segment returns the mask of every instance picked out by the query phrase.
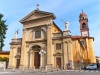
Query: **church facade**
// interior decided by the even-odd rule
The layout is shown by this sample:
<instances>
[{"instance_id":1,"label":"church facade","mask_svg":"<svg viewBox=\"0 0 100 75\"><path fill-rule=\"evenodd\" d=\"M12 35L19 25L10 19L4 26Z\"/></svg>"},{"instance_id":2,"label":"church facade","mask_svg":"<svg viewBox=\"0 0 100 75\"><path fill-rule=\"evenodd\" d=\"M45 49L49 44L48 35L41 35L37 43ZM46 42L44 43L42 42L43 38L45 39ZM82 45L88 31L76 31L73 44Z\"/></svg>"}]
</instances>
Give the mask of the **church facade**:
<instances>
[{"instance_id":1,"label":"church facade","mask_svg":"<svg viewBox=\"0 0 100 75\"><path fill-rule=\"evenodd\" d=\"M55 18L56 20L56 16L53 13L49 12L41 11L38 9L36 9L19 21L23 24L23 33L22 38L18 38L18 37L13 38L10 44L10 49L9 64L9 68L36 68L38 69L42 67L43 68L45 68L46 65L49 68L61 68L65 69L67 67L66 64L71 63L73 69L78 69L81 67L85 64L94 63L96 63L94 48L94 38L92 37L90 37L89 33L88 20L87 15L83 12L80 14L79 19L80 17L79 23L80 21L80 26L81 36L72 36L70 31L68 28L69 23L67 22L66 21L65 27L66 27L64 31L63 31L58 27L54 21Z\"/></svg>"}]
</instances>

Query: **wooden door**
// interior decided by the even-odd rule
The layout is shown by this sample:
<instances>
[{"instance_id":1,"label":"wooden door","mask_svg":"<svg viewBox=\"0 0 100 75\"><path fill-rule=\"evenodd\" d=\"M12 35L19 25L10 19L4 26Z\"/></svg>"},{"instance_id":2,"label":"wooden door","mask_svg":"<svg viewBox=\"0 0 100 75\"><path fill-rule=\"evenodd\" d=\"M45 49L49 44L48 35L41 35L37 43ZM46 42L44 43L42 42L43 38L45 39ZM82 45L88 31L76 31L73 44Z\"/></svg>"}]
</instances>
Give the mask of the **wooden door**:
<instances>
[{"instance_id":1,"label":"wooden door","mask_svg":"<svg viewBox=\"0 0 100 75\"><path fill-rule=\"evenodd\" d=\"M36 69L39 69L40 65L40 56L39 52L35 52L34 55L34 65Z\"/></svg>"},{"instance_id":2,"label":"wooden door","mask_svg":"<svg viewBox=\"0 0 100 75\"><path fill-rule=\"evenodd\" d=\"M20 64L20 59L17 59L16 68L19 68Z\"/></svg>"},{"instance_id":3,"label":"wooden door","mask_svg":"<svg viewBox=\"0 0 100 75\"><path fill-rule=\"evenodd\" d=\"M60 67L61 69L61 57L57 57L56 59L56 63L59 69Z\"/></svg>"}]
</instances>

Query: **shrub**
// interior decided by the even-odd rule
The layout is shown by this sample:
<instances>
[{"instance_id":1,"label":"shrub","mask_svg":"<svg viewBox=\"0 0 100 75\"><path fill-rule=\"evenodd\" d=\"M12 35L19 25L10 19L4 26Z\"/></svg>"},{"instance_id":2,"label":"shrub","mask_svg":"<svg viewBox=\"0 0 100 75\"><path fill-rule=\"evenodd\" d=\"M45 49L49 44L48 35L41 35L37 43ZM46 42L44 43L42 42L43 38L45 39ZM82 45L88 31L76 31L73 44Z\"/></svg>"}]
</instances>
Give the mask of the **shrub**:
<instances>
[{"instance_id":1,"label":"shrub","mask_svg":"<svg viewBox=\"0 0 100 75\"><path fill-rule=\"evenodd\" d=\"M8 61L10 59L6 57L1 58L3 57L0 57L0 61Z\"/></svg>"}]
</instances>

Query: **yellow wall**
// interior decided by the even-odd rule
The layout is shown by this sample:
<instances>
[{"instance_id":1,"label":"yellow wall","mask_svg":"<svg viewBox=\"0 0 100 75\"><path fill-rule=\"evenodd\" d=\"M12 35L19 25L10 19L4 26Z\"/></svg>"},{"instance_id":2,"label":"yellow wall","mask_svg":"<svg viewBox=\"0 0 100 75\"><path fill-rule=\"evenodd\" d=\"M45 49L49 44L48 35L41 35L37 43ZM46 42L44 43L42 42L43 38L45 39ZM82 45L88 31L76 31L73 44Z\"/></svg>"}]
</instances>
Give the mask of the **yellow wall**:
<instances>
[{"instance_id":1,"label":"yellow wall","mask_svg":"<svg viewBox=\"0 0 100 75\"><path fill-rule=\"evenodd\" d=\"M82 55L81 52L82 54L81 49L81 47L79 42L77 38L76 40L73 40L73 60L76 61L80 60L81 62L82 58L81 60Z\"/></svg>"},{"instance_id":2,"label":"yellow wall","mask_svg":"<svg viewBox=\"0 0 100 75\"><path fill-rule=\"evenodd\" d=\"M94 51L94 41L93 41L93 38L83 38L83 39L78 38L78 39L73 39L73 59L74 61L80 60L80 61L83 60L85 63L90 64L90 63L96 63L96 58L95 58L95 51ZM80 41L82 40L82 41L84 41L84 44L83 47L81 46ZM79 39L80 41L78 41ZM83 56L83 59L82 59ZM83 48L83 47L85 47Z\"/></svg>"},{"instance_id":3,"label":"yellow wall","mask_svg":"<svg viewBox=\"0 0 100 75\"><path fill-rule=\"evenodd\" d=\"M1 58L5 57L9 58L9 54L2 54L4 53L0 54L0 57L3 57Z\"/></svg>"},{"instance_id":4,"label":"yellow wall","mask_svg":"<svg viewBox=\"0 0 100 75\"><path fill-rule=\"evenodd\" d=\"M55 24L53 24L52 32L55 33L60 33L61 32L60 28L59 30Z\"/></svg>"}]
</instances>

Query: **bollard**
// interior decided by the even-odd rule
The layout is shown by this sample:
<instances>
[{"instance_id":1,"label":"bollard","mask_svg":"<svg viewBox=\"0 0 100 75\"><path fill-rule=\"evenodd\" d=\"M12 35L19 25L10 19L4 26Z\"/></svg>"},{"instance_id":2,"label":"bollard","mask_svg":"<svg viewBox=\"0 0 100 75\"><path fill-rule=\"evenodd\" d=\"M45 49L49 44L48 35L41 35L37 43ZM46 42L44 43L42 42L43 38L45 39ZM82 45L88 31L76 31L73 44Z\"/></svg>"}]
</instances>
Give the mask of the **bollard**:
<instances>
[{"instance_id":1,"label":"bollard","mask_svg":"<svg viewBox=\"0 0 100 75\"><path fill-rule=\"evenodd\" d=\"M23 66L23 72L25 70Z\"/></svg>"},{"instance_id":2,"label":"bollard","mask_svg":"<svg viewBox=\"0 0 100 75\"><path fill-rule=\"evenodd\" d=\"M5 68L4 66L4 70L5 72Z\"/></svg>"},{"instance_id":3,"label":"bollard","mask_svg":"<svg viewBox=\"0 0 100 75\"><path fill-rule=\"evenodd\" d=\"M13 68L13 72L15 72L15 68Z\"/></svg>"},{"instance_id":4,"label":"bollard","mask_svg":"<svg viewBox=\"0 0 100 75\"><path fill-rule=\"evenodd\" d=\"M58 70L58 64L57 66L57 72Z\"/></svg>"},{"instance_id":5,"label":"bollard","mask_svg":"<svg viewBox=\"0 0 100 75\"><path fill-rule=\"evenodd\" d=\"M47 66L45 66L45 73L47 73Z\"/></svg>"},{"instance_id":6,"label":"bollard","mask_svg":"<svg viewBox=\"0 0 100 75\"><path fill-rule=\"evenodd\" d=\"M53 66L51 69L51 72L53 72Z\"/></svg>"},{"instance_id":7,"label":"bollard","mask_svg":"<svg viewBox=\"0 0 100 75\"><path fill-rule=\"evenodd\" d=\"M34 65L33 71L35 72L35 67Z\"/></svg>"}]
</instances>

